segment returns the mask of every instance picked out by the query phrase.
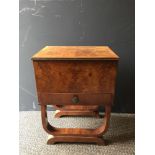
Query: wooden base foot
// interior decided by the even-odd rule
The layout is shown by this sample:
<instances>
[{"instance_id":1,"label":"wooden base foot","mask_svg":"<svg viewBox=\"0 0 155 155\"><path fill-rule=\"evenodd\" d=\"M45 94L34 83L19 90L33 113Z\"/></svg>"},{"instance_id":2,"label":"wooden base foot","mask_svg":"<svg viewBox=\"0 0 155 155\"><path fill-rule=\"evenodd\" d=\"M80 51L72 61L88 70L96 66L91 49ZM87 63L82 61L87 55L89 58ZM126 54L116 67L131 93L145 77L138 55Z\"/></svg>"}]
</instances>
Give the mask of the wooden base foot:
<instances>
[{"instance_id":1,"label":"wooden base foot","mask_svg":"<svg viewBox=\"0 0 155 155\"><path fill-rule=\"evenodd\" d=\"M80 136L79 137L75 136L57 136L49 135L48 138L47 144L50 144L48 145L62 142L77 143L94 143L98 145L105 145L105 141L101 138L97 137L86 137L82 136L84 137Z\"/></svg>"},{"instance_id":2,"label":"wooden base foot","mask_svg":"<svg viewBox=\"0 0 155 155\"><path fill-rule=\"evenodd\" d=\"M90 116L98 118L100 118L99 112L97 111L66 111L56 110L55 113L54 117L57 118L59 118L65 116Z\"/></svg>"},{"instance_id":3,"label":"wooden base foot","mask_svg":"<svg viewBox=\"0 0 155 155\"><path fill-rule=\"evenodd\" d=\"M58 118L65 116L90 116L99 118L100 116L98 110L98 106L90 106L74 105L66 105L62 107L63 106L56 106L58 105L54 106L57 110L58 109L57 111L56 109L55 116L53 117Z\"/></svg>"}]
</instances>

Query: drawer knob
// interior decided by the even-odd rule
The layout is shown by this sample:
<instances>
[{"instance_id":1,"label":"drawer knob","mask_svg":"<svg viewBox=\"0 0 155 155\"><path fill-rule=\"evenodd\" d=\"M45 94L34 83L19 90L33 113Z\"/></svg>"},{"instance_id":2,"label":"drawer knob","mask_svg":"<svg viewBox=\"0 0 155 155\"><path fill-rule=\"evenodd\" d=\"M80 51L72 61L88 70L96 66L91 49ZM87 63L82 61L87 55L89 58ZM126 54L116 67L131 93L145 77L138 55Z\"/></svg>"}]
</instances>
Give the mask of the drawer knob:
<instances>
[{"instance_id":1,"label":"drawer knob","mask_svg":"<svg viewBox=\"0 0 155 155\"><path fill-rule=\"evenodd\" d=\"M72 102L76 104L79 103L79 99L78 96L75 96L72 98Z\"/></svg>"}]
</instances>

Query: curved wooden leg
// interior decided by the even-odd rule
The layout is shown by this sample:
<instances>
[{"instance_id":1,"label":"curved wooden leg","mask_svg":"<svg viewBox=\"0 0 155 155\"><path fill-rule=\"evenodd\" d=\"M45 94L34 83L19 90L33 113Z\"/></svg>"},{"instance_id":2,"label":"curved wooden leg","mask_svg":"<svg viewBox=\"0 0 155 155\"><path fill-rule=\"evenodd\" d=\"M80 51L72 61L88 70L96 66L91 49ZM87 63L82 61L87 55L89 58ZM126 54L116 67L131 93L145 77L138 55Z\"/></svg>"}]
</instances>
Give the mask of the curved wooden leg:
<instances>
[{"instance_id":1,"label":"curved wooden leg","mask_svg":"<svg viewBox=\"0 0 155 155\"><path fill-rule=\"evenodd\" d=\"M98 106L84 106L80 105L74 106L76 105L61 106L55 105L54 107L57 109L59 109L55 111L55 116L53 117L58 118L65 116L91 116L99 118L100 117L98 109Z\"/></svg>"},{"instance_id":2,"label":"curved wooden leg","mask_svg":"<svg viewBox=\"0 0 155 155\"><path fill-rule=\"evenodd\" d=\"M76 128L56 128L50 125L50 124L48 121L46 107L46 105L41 105L41 111L42 123L43 127L48 134L55 136L48 140L48 144L53 144L57 142L86 142L90 143L91 142L104 145L104 142L102 138L102 135L107 131L109 124L111 108L111 106L107 105L105 107L105 115L103 124L99 127L95 129Z\"/></svg>"}]
</instances>

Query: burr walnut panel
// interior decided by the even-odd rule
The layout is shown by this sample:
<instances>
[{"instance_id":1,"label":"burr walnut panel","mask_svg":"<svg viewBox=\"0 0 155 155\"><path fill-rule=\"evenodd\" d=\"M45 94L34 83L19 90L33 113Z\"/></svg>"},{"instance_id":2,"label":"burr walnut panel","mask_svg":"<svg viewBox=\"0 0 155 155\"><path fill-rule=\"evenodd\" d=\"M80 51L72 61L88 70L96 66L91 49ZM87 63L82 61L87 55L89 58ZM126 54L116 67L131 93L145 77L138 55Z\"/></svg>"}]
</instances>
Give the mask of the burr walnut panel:
<instances>
[{"instance_id":1,"label":"burr walnut panel","mask_svg":"<svg viewBox=\"0 0 155 155\"><path fill-rule=\"evenodd\" d=\"M42 61L37 60L37 61L33 60L34 67L36 80L36 84L38 93L44 92L45 93L76 93L80 92L81 93L100 93L98 92L107 93L114 93L115 80L116 76L117 61L105 60L107 61L99 60L101 61L89 60L86 61L82 60L56 60L50 61L46 60Z\"/></svg>"}]
</instances>

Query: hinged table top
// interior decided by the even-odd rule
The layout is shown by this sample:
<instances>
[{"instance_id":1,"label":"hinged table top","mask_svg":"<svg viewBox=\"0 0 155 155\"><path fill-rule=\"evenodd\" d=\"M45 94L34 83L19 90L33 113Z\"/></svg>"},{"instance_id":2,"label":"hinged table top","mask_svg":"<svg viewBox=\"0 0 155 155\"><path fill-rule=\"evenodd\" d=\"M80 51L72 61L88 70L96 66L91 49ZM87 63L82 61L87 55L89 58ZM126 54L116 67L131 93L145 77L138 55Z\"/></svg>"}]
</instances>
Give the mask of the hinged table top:
<instances>
[{"instance_id":1,"label":"hinged table top","mask_svg":"<svg viewBox=\"0 0 155 155\"><path fill-rule=\"evenodd\" d=\"M62 59L104 59L113 60L113 59L117 60L119 57L107 46L47 46L45 47L35 54L33 55L32 60L45 60Z\"/></svg>"}]
</instances>

